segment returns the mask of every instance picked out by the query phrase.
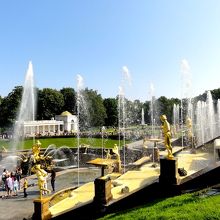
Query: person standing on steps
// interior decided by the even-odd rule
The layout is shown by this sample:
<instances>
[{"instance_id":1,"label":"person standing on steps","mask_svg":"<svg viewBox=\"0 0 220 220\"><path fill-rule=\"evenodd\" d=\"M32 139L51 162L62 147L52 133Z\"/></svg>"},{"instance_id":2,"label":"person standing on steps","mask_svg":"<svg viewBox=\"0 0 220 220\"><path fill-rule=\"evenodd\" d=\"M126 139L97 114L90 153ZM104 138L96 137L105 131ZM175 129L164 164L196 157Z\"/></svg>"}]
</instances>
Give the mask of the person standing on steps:
<instances>
[{"instance_id":1,"label":"person standing on steps","mask_svg":"<svg viewBox=\"0 0 220 220\"><path fill-rule=\"evenodd\" d=\"M52 190L54 193L55 189L55 185L56 173L54 169L52 169L51 174L50 178L51 176L51 184Z\"/></svg>"},{"instance_id":2,"label":"person standing on steps","mask_svg":"<svg viewBox=\"0 0 220 220\"><path fill-rule=\"evenodd\" d=\"M23 189L24 191L23 190L24 194L24 198L28 197L26 196L28 195L26 191L27 191L28 186L28 182L26 177L24 177Z\"/></svg>"}]
</instances>

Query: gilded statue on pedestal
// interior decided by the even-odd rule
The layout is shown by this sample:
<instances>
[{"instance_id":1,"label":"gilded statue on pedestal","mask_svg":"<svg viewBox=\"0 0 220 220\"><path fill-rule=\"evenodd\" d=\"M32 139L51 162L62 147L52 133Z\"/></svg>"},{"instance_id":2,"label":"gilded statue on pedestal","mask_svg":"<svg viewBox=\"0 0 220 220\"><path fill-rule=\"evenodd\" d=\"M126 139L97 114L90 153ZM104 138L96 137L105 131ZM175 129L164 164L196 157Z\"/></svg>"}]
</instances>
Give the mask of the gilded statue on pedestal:
<instances>
[{"instance_id":1,"label":"gilded statue on pedestal","mask_svg":"<svg viewBox=\"0 0 220 220\"><path fill-rule=\"evenodd\" d=\"M164 143L168 153L167 158L169 159L173 159L174 157L172 153L171 138L170 124L169 123L167 120L167 119L166 115L161 115L160 118L163 124L162 127L162 129L164 137Z\"/></svg>"},{"instance_id":2,"label":"gilded statue on pedestal","mask_svg":"<svg viewBox=\"0 0 220 220\"><path fill-rule=\"evenodd\" d=\"M43 169L41 164L43 163L45 167L47 165L46 161L47 161L48 158L47 158L42 155L40 155L40 150L41 144L38 140L37 143L33 145L32 150L33 154L32 159L32 166L31 171L35 173L37 175L38 181L38 185L40 192L40 199L42 198L42 194L45 192L50 192L50 190L46 189L44 186L46 180L47 174L47 172Z\"/></svg>"}]
</instances>

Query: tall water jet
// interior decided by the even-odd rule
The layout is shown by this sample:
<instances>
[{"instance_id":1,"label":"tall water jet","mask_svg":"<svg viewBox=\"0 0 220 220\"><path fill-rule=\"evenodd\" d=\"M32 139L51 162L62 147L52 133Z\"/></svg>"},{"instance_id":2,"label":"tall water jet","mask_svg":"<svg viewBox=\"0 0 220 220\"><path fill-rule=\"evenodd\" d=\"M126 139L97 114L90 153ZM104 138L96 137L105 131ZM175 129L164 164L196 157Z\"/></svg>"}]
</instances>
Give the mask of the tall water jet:
<instances>
[{"instance_id":1,"label":"tall water jet","mask_svg":"<svg viewBox=\"0 0 220 220\"><path fill-rule=\"evenodd\" d=\"M206 109L205 102L199 101L198 101L196 105L196 121L195 125L196 123L195 135L197 138L197 145L203 145L205 142L205 130L206 124L205 126L206 121L205 123L206 118L204 118L206 114L205 107Z\"/></svg>"},{"instance_id":2,"label":"tall water jet","mask_svg":"<svg viewBox=\"0 0 220 220\"><path fill-rule=\"evenodd\" d=\"M141 121L141 125L145 125L144 111L144 108L142 108L141 117L142 115Z\"/></svg>"},{"instance_id":3,"label":"tall water jet","mask_svg":"<svg viewBox=\"0 0 220 220\"><path fill-rule=\"evenodd\" d=\"M123 135L123 140L124 152L123 156L124 162L124 174L125 172L125 151L125 146L126 134L125 130L127 125L127 122L130 120L126 120L127 118L126 103L125 94L125 90L127 83L130 87L131 83L131 76L129 71L127 67L123 65L122 70L122 82L120 87L119 85L119 89L118 108L118 118L119 136L119 150L121 149L120 142L120 138L121 132Z\"/></svg>"},{"instance_id":4,"label":"tall water jet","mask_svg":"<svg viewBox=\"0 0 220 220\"><path fill-rule=\"evenodd\" d=\"M184 124L187 118L190 118L193 123L193 114L192 95L192 89L190 65L186 59L182 59L184 60L181 60L181 77L182 81L181 90L181 121L182 139L182 147L183 145L184 128ZM193 128L193 125L192 126Z\"/></svg>"},{"instance_id":5,"label":"tall water jet","mask_svg":"<svg viewBox=\"0 0 220 220\"><path fill-rule=\"evenodd\" d=\"M208 91L207 94L206 104L207 108L207 122L209 126L207 127L209 127L208 132L209 137L207 138L210 140L214 138L215 129L214 116L214 108L212 96L210 91Z\"/></svg>"},{"instance_id":6,"label":"tall water jet","mask_svg":"<svg viewBox=\"0 0 220 220\"><path fill-rule=\"evenodd\" d=\"M150 106L150 110L151 126L151 137L153 138L155 135L155 118L156 114L155 107L155 98L154 93L155 89L153 83L151 83L150 86L150 99L151 97Z\"/></svg>"},{"instance_id":7,"label":"tall water jet","mask_svg":"<svg viewBox=\"0 0 220 220\"><path fill-rule=\"evenodd\" d=\"M81 113L82 115L86 105L85 99L83 93L84 85L84 81L81 75L78 74L77 77L77 97L76 95L77 101L76 99L77 107L77 122L78 120L77 127L77 159L78 177L77 182L79 187L79 170L80 166L79 163L80 159L79 155L80 151L80 126L83 127L81 119Z\"/></svg>"},{"instance_id":8,"label":"tall water jet","mask_svg":"<svg viewBox=\"0 0 220 220\"><path fill-rule=\"evenodd\" d=\"M179 104L174 104L173 107L173 122L174 134L176 137L179 129L179 122L180 118L179 114L180 110L179 112L180 109Z\"/></svg>"},{"instance_id":9,"label":"tall water jet","mask_svg":"<svg viewBox=\"0 0 220 220\"><path fill-rule=\"evenodd\" d=\"M216 114L214 108L214 104L211 93L209 90L206 95L206 101L198 101L196 105L196 116L195 125L196 123L195 135L197 138L197 146L198 146L202 145L211 140L219 136L219 122L218 124L219 118L219 102L217 102L217 104L216 109L217 107Z\"/></svg>"},{"instance_id":10,"label":"tall water jet","mask_svg":"<svg viewBox=\"0 0 220 220\"><path fill-rule=\"evenodd\" d=\"M104 148L104 138L105 128L103 125L101 129L102 143L102 160L104 156L103 155L105 149Z\"/></svg>"},{"instance_id":11,"label":"tall water jet","mask_svg":"<svg viewBox=\"0 0 220 220\"><path fill-rule=\"evenodd\" d=\"M34 81L34 76L32 63L30 60L26 74L25 81L24 83L22 97L16 122L15 122L13 135L13 139L11 149L12 152L15 152L18 148L18 146L24 138L23 127L24 121L34 121L35 119L35 114L36 102L35 98ZM31 131L31 132L33 136L33 143L34 141L34 137L35 131Z\"/></svg>"},{"instance_id":12,"label":"tall water jet","mask_svg":"<svg viewBox=\"0 0 220 220\"><path fill-rule=\"evenodd\" d=\"M125 113L126 115L125 106L125 98L123 88L119 86L119 90L118 103L118 122L119 138L119 151L121 148L121 134L123 137L123 144L125 147L125 141L126 137L125 132ZM124 157L124 166L125 164L125 155ZM124 173L125 171L125 165L124 167Z\"/></svg>"}]
</instances>

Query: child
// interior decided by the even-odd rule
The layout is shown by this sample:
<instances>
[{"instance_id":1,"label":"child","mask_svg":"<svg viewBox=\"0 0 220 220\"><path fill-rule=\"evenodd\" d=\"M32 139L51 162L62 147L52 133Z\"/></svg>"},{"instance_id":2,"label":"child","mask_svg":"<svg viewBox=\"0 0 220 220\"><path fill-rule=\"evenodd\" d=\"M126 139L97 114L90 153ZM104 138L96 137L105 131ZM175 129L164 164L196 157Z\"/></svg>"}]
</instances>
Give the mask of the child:
<instances>
[{"instance_id":1,"label":"child","mask_svg":"<svg viewBox=\"0 0 220 220\"><path fill-rule=\"evenodd\" d=\"M44 178L43 187L45 190L43 190L42 194L45 195L43 194L47 194L48 190L47 192L47 178L48 176L45 170L45 176L42 178Z\"/></svg>"},{"instance_id":2,"label":"child","mask_svg":"<svg viewBox=\"0 0 220 220\"><path fill-rule=\"evenodd\" d=\"M15 196L17 196L18 188L18 181L16 177L15 176L14 183L14 189L13 189Z\"/></svg>"},{"instance_id":3,"label":"child","mask_svg":"<svg viewBox=\"0 0 220 220\"><path fill-rule=\"evenodd\" d=\"M28 187L28 182L26 177L25 176L23 185L24 193L24 198L26 198L28 194L27 193L26 191Z\"/></svg>"}]
</instances>

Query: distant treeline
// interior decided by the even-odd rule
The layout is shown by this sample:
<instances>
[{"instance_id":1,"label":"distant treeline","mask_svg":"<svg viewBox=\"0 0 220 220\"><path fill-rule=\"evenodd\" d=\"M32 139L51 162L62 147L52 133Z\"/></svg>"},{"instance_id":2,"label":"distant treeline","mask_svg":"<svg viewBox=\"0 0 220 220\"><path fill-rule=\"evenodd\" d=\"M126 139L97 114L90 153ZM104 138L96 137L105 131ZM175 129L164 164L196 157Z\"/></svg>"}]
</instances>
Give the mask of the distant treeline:
<instances>
[{"instance_id":1,"label":"distant treeline","mask_svg":"<svg viewBox=\"0 0 220 220\"><path fill-rule=\"evenodd\" d=\"M122 123L122 117L123 115L125 125L129 126L141 124L142 116L142 107L144 110L144 118L146 124L151 124L152 116L156 124L159 124L159 115L166 114L169 121L172 123L173 111L173 105L175 104L181 106L181 100L183 104L183 100L176 98L171 98L169 99L164 96L162 96L157 99L153 96L151 100L144 102L137 100L132 101L118 96L114 98L107 98L103 99L101 95L95 90L89 89L87 88L80 92L80 96L73 88L64 88L59 90L48 88L40 89L36 88L36 113L35 120L49 120L57 115L59 115L64 111L68 111L73 114L77 114L79 111L80 123L80 128L85 130L90 127L100 127L104 126L117 127L119 123ZM5 97L0 97L0 127L2 131L11 127L14 123L16 119L21 101L23 88L22 86L17 86ZM193 98L191 103L195 103L199 100L206 101L206 92L203 94ZM214 100L217 101L220 97L220 89L216 89L211 91ZM119 109L119 106L123 106L123 110Z\"/></svg>"}]
</instances>

